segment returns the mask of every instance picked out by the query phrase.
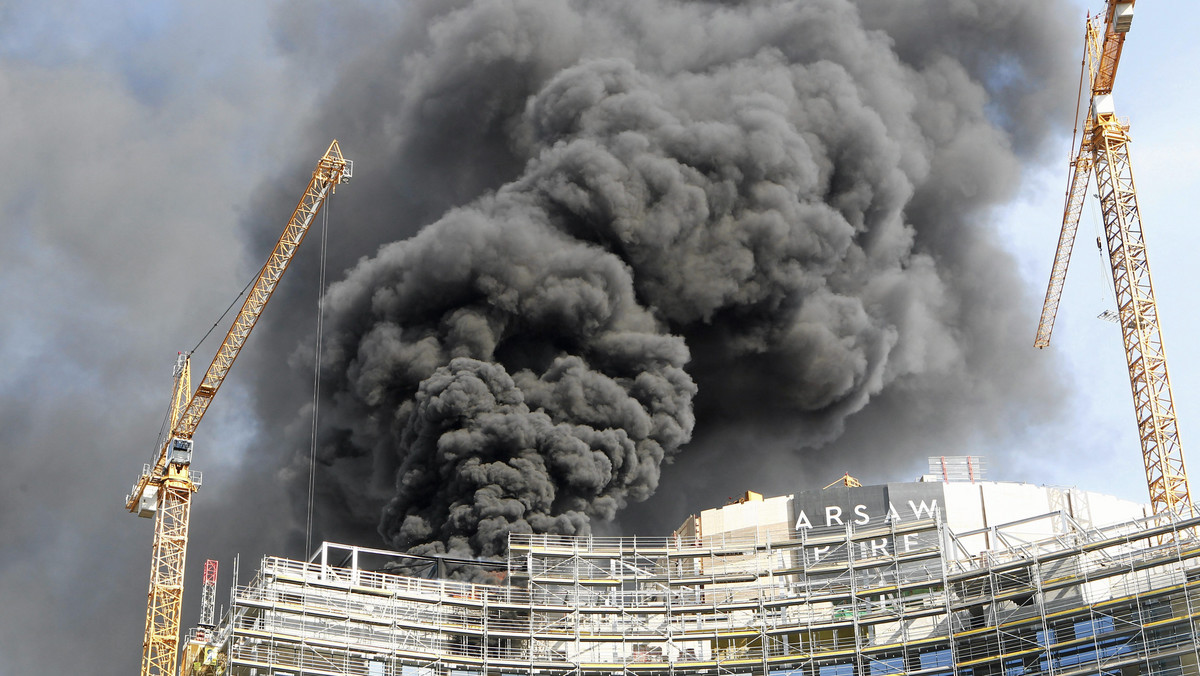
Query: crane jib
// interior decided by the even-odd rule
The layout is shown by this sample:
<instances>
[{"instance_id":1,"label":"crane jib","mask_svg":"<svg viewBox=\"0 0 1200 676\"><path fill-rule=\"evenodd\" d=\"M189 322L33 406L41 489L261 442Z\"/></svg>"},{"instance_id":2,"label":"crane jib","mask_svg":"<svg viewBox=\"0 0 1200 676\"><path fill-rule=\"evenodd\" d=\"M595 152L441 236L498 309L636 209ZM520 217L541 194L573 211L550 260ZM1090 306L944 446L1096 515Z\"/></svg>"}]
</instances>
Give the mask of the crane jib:
<instances>
[{"instance_id":1,"label":"crane jib","mask_svg":"<svg viewBox=\"0 0 1200 676\"><path fill-rule=\"evenodd\" d=\"M187 355L181 355L172 402L171 434L160 450L153 466L146 464L126 501L126 509L141 516L154 516L155 524L150 589L148 596L141 675L176 676L177 670L180 612L183 593L183 575L190 515L190 498L200 484L200 475L190 469L193 452L192 436L250 334L316 215L339 183L347 181L352 175L353 162L344 158L335 139L317 164L310 182L198 386L184 406L183 401L190 382L190 363Z\"/></svg>"},{"instance_id":2,"label":"crane jib","mask_svg":"<svg viewBox=\"0 0 1200 676\"><path fill-rule=\"evenodd\" d=\"M197 389L172 432L172 437L190 439L249 336L308 229L332 189L345 175L336 165L328 165L323 162L316 170L305 194L259 275ZM155 466L155 474L161 474L166 465L168 441L163 447Z\"/></svg>"}]
</instances>

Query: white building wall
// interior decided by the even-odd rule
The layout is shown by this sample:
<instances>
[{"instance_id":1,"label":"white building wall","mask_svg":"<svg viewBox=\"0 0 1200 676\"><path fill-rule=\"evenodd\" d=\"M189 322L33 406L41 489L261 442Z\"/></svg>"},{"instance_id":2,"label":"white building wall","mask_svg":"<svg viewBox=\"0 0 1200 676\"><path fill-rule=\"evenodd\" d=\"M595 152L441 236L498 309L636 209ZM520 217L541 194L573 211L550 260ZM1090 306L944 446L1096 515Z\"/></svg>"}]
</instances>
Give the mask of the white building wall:
<instances>
[{"instance_id":1,"label":"white building wall","mask_svg":"<svg viewBox=\"0 0 1200 676\"><path fill-rule=\"evenodd\" d=\"M1028 523L1005 528L1005 535L1011 539L1041 540L1067 530L1066 522L1053 514L1066 513L1085 527L1101 527L1142 517L1147 514L1147 506L1111 496L1085 491L1072 487L1042 486L1027 483L984 481L942 483L946 501L942 508L942 517L950 529L959 534L991 528L1031 518ZM757 537L760 541L769 538L785 538L792 527L791 494L759 500L749 500L703 511L695 519L704 537ZM992 532L980 533L959 538L969 557L997 547Z\"/></svg>"},{"instance_id":2,"label":"white building wall","mask_svg":"<svg viewBox=\"0 0 1200 676\"><path fill-rule=\"evenodd\" d=\"M752 536L757 533L760 538L766 538L769 533L784 536L789 526L789 506L791 499L790 494L761 500L750 500L703 511L700 515L701 534L705 537L723 533L733 536L747 535Z\"/></svg>"}]
</instances>

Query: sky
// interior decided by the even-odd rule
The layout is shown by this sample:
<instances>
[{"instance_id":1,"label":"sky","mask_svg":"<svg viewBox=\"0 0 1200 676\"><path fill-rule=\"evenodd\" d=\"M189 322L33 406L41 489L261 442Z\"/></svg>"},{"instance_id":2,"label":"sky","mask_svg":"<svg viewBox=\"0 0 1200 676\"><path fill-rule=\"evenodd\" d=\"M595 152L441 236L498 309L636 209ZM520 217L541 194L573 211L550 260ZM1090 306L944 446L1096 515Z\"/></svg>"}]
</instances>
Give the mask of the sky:
<instances>
[{"instance_id":1,"label":"sky","mask_svg":"<svg viewBox=\"0 0 1200 676\"><path fill-rule=\"evenodd\" d=\"M151 537L150 523L125 513L122 500L154 445L170 391L170 369L177 351L191 348L254 273L289 213L268 224L254 222L271 202L294 202L314 161L342 130L325 128L318 113L335 104L336 85L396 29L404 12L384 2L205 3L39 2L0 2L0 152L9 160L0 165L0 485L0 675L38 673L130 673L138 663ZM1200 5L1141 2L1118 74L1115 96L1118 113L1130 118L1134 168L1185 450L1200 428L1200 355L1190 347L1200 332L1193 293L1199 277L1191 253L1200 249L1191 200L1200 177L1187 124L1199 100L1191 70L1200 49L1186 29L1200 20ZM1095 316L1112 305L1106 270L1092 245L1100 226L1095 204L1086 207L1052 346L1036 351L1030 323L1028 359L1067 383L1060 417L1008 434L989 470L991 478L1073 485L1143 502L1146 496L1118 327ZM195 499L188 581L197 580L205 556L221 558L220 605L235 552L241 552L243 576L264 553L299 556L293 530L239 530L238 521L290 523L295 515L284 486L256 463L255 450L297 430L263 429L254 388L236 367L197 434L197 466L205 481ZM1070 141L1065 134L1025 169L1017 197L993 214L993 226L1015 261L1025 286L1005 291L1026 298L1036 319L1058 234ZM294 359L295 344L277 345L256 333L238 364L246 373L304 384L296 373L264 374L262 365ZM923 471L918 457L901 471L857 463L796 482L821 486L848 471L868 482L909 479ZM284 279L293 298L311 296L312 318L294 319L315 328L316 277L302 274ZM339 190L330 207L331 242L354 224L338 220L340 204L354 200L354 182ZM747 490L781 486L779 477L749 472ZM185 627L199 611L193 583L184 610ZM655 503L669 521L682 521L677 505ZM1075 0L1081 35L1084 12L1101 4ZM195 362L205 365L216 342L210 338ZM312 271L312 241L297 272ZM360 160L355 180L373 169Z\"/></svg>"}]
</instances>

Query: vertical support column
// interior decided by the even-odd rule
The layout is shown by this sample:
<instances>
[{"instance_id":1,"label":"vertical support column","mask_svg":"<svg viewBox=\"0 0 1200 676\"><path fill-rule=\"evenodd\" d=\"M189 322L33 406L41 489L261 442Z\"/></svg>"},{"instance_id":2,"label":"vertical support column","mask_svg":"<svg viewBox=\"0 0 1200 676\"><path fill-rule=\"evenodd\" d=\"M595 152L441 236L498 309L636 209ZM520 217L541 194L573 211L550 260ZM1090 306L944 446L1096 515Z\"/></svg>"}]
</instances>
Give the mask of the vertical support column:
<instances>
[{"instance_id":1,"label":"vertical support column","mask_svg":"<svg viewBox=\"0 0 1200 676\"><path fill-rule=\"evenodd\" d=\"M571 606L571 619L573 631L574 647L574 657L577 661L582 652L581 635L581 629L582 617L581 608L584 591L584 586L581 579L580 568L584 560L580 555L578 538L571 538L571 564L573 584Z\"/></svg>"},{"instance_id":2,"label":"vertical support column","mask_svg":"<svg viewBox=\"0 0 1200 676\"><path fill-rule=\"evenodd\" d=\"M854 530L851 524L847 523L845 527L845 537L847 557L846 562L850 588L849 592L853 635L855 648L855 673L861 676L867 676L868 672L863 656L863 642L860 635L860 624L859 620L860 608L860 601L858 593L858 578L855 566L855 543L853 539Z\"/></svg>"},{"instance_id":3,"label":"vertical support column","mask_svg":"<svg viewBox=\"0 0 1200 676\"><path fill-rule=\"evenodd\" d=\"M895 589L895 594L890 611L894 613L900 628L900 638L902 654L902 670L906 672L920 668L910 666L909 635L909 627L906 615L906 609L902 591L901 568L900 563L901 553L899 547L899 535L896 528L897 521L889 519L888 523L891 548L891 558L890 571L893 577L892 582Z\"/></svg>"},{"instance_id":4,"label":"vertical support column","mask_svg":"<svg viewBox=\"0 0 1200 676\"><path fill-rule=\"evenodd\" d=\"M1099 556L1095 553L1084 553L1081 546L1076 560L1080 570L1078 575L1083 580L1079 585L1082 591L1081 600L1088 613L1087 617L1092 629L1091 644L1098 672L1102 664L1101 648L1099 644L1099 632L1096 631L1098 614L1095 604L1090 597L1092 593L1089 574L1091 563L1089 557ZM1102 549L1099 555L1107 555Z\"/></svg>"},{"instance_id":5,"label":"vertical support column","mask_svg":"<svg viewBox=\"0 0 1200 676\"><path fill-rule=\"evenodd\" d=\"M1191 513L1193 508L1179 437L1165 354L1128 151L1128 134L1113 114L1099 116L1094 133L1095 141L1094 162L1121 327L1151 503L1154 512Z\"/></svg>"},{"instance_id":6,"label":"vertical support column","mask_svg":"<svg viewBox=\"0 0 1200 676\"><path fill-rule=\"evenodd\" d=\"M955 637L952 603L952 596L949 581L948 567L946 560L947 552L952 550L948 549L947 537L944 524L939 510L936 515L936 523L939 545L938 563L940 568L942 593L944 601L945 622L947 641L950 653L950 660L954 675L960 674L958 666L958 650Z\"/></svg>"},{"instance_id":7,"label":"vertical support column","mask_svg":"<svg viewBox=\"0 0 1200 676\"><path fill-rule=\"evenodd\" d=\"M151 576L141 670L143 675L176 676L179 627L183 588L183 572L185 564L191 494L194 489L189 478L187 468L169 463L160 493L160 502L156 515Z\"/></svg>"},{"instance_id":8,"label":"vertical support column","mask_svg":"<svg viewBox=\"0 0 1200 676\"><path fill-rule=\"evenodd\" d=\"M758 606L756 610L758 617L760 660L763 675L769 672L769 665L768 661L769 653L768 632L766 610L762 594L758 594Z\"/></svg>"},{"instance_id":9,"label":"vertical support column","mask_svg":"<svg viewBox=\"0 0 1200 676\"><path fill-rule=\"evenodd\" d=\"M218 564L217 560L207 559L205 563L203 576L202 601L199 626L207 629L215 626L215 606L216 586L218 574Z\"/></svg>"},{"instance_id":10,"label":"vertical support column","mask_svg":"<svg viewBox=\"0 0 1200 676\"><path fill-rule=\"evenodd\" d=\"M1043 649L1042 654L1047 666L1047 673L1052 674L1056 673L1051 647L1057 641L1050 628L1047 618L1047 612L1042 582L1041 563L1037 558L1032 558L1028 566L1028 574L1030 578L1030 583L1036 598L1039 615L1039 619L1042 629L1042 639L1039 646Z\"/></svg>"},{"instance_id":11,"label":"vertical support column","mask_svg":"<svg viewBox=\"0 0 1200 676\"><path fill-rule=\"evenodd\" d=\"M1194 590L1188 578L1182 543L1177 532L1174 541L1174 550L1177 568L1183 575L1182 592L1185 612L1188 619L1189 636L1195 637L1200 629L1197 625L1197 610L1193 600ZM1195 676L1200 670L1200 645L1193 639L1190 643L1193 650L1180 656L1182 672L1186 676Z\"/></svg>"}]
</instances>

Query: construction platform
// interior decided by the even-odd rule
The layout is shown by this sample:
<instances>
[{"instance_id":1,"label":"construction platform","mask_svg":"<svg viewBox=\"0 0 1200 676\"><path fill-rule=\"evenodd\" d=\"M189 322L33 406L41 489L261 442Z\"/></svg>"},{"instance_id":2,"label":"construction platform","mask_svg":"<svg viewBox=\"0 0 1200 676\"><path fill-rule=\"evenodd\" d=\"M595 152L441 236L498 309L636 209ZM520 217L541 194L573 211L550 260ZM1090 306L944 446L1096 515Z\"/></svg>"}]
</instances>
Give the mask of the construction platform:
<instances>
[{"instance_id":1,"label":"construction platform","mask_svg":"<svg viewBox=\"0 0 1200 676\"><path fill-rule=\"evenodd\" d=\"M755 675L776 676L1018 676L1037 674L1132 676L1198 676L1197 617L1200 612L1200 515L1139 517L1099 527L1078 512L1079 499L1100 500L1082 492L1060 508L979 529L956 529L950 493L992 490L994 502L1035 488L1054 500L1052 489L994 482L953 488L955 482L911 483L794 494L774 517L770 499L752 500L699 514L668 538L613 538L512 534L507 561L490 566L325 542L308 562L268 556L248 583L234 585L230 607L216 627L188 643L182 673L254 675L459 676ZM926 496L925 509L914 498L911 511L899 502L916 493ZM754 509L765 518L751 528L743 511ZM712 531L718 512L725 511L726 529Z\"/></svg>"}]
</instances>

